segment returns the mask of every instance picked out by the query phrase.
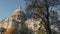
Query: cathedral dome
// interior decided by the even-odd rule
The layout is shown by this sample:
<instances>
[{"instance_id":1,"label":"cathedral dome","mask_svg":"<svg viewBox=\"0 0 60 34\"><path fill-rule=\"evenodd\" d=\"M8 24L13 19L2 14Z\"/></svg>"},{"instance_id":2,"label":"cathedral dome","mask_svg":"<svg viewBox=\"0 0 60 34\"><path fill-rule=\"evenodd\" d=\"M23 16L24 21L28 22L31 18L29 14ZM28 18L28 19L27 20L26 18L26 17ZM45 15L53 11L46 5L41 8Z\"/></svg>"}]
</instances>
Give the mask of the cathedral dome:
<instances>
[{"instance_id":1,"label":"cathedral dome","mask_svg":"<svg viewBox=\"0 0 60 34\"><path fill-rule=\"evenodd\" d=\"M19 9L16 9L12 15L17 15L23 13L22 9L21 8L17 8Z\"/></svg>"},{"instance_id":2,"label":"cathedral dome","mask_svg":"<svg viewBox=\"0 0 60 34\"><path fill-rule=\"evenodd\" d=\"M10 17L15 20L18 20L16 19L21 20L25 20L26 16L24 12L23 13L22 8L17 8L19 9L16 9Z\"/></svg>"}]
</instances>

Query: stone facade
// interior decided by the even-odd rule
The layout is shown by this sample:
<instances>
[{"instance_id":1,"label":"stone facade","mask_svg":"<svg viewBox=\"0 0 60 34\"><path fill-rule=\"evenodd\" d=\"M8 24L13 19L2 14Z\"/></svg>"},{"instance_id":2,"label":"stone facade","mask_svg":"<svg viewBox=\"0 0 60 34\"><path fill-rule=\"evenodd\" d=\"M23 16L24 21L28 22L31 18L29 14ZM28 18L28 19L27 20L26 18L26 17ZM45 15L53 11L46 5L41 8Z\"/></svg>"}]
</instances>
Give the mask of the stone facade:
<instances>
[{"instance_id":1,"label":"stone facade","mask_svg":"<svg viewBox=\"0 0 60 34\"><path fill-rule=\"evenodd\" d=\"M7 19L5 17L0 23L0 28L4 28L7 29L8 28L8 24L9 24Z\"/></svg>"}]
</instances>

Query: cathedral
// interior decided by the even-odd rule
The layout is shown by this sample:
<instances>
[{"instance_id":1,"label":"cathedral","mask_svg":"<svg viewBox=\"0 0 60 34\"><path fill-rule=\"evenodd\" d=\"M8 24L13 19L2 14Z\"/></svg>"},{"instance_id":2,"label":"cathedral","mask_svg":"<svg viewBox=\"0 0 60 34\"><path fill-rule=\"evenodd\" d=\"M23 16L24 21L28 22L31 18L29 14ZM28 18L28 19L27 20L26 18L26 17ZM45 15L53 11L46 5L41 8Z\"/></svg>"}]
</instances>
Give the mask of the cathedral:
<instances>
[{"instance_id":1,"label":"cathedral","mask_svg":"<svg viewBox=\"0 0 60 34\"><path fill-rule=\"evenodd\" d=\"M9 18L10 19L6 19L6 17L1 21L0 22L0 28L2 28L6 29L7 32L9 29L9 28L13 28L17 29L17 32L20 28L21 30L21 25L26 19L26 17L24 13L20 7L19 8L15 10Z\"/></svg>"},{"instance_id":2,"label":"cathedral","mask_svg":"<svg viewBox=\"0 0 60 34\"><path fill-rule=\"evenodd\" d=\"M19 8L15 10L9 18L10 19L6 19L6 17L1 21L0 22L0 28L2 28L6 29L5 34L9 34L7 33L11 34L12 31L10 30L13 29L15 31L17 31L17 33L15 32L14 34L20 34L20 30L23 29L22 26L23 25L27 27L28 29L28 34L37 34L37 33L39 30L40 29L43 31L46 31L44 26L45 25L41 24L42 20L41 18L36 18L38 19L32 18L27 19L27 16L26 15L20 7ZM40 28L40 27L41 27L42 28ZM9 32L8 33L8 31L9 31ZM10 33L10 31L11 31L11 32ZM46 33L47 32L45 32L45 33Z\"/></svg>"}]
</instances>

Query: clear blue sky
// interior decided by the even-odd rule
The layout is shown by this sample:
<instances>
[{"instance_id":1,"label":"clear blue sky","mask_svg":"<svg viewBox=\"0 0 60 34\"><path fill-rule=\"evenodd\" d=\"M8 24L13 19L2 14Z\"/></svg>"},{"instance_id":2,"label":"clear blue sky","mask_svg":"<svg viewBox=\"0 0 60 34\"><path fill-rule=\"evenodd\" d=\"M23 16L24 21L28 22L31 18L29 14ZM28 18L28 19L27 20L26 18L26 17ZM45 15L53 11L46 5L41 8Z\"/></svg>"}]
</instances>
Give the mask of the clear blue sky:
<instances>
[{"instance_id":1,"label":"clear blue sky","mask_svg":"<svg viewBox=\"0 0 60 34\"><path fill-rule=\"evenodd\" d=\"M5 15L8 19L9 17L13 12L13 11L19 7L19 5L22 5L22 9L24 6L24 1L22 0L0 0L0 20L4 18Z\"/></svg>"}]
</instances>

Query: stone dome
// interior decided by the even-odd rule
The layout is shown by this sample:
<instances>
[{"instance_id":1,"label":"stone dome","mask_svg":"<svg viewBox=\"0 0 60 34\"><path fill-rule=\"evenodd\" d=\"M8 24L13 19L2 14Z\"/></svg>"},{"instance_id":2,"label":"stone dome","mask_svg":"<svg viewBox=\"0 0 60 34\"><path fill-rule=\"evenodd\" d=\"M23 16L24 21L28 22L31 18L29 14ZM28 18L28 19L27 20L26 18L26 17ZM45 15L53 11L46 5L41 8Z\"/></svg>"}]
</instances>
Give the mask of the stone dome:
<instances>
[{"instance_id":1,"label":"stone dome","mask_svg":"<svg viewBox=\"0 0 60 34\"><path fill-rule=\"evenodd\" d=\"M12 16L15 15L20 15L25 13L23 12L21 7L19 7L19 8L15 10L12 14Z\"/></svg>"},{"instance_id":2,"label":"stone dome","mask_svg":"<svg viewBox=\"0 0 60 34\"><path fill-rule=\"evenodd\" d=\"M23 8L19 8L15 10L10 17L10 18L14 19L18 19L21 20L25 19L26 16L22 9Z\"/></svg>"}]
</instances>

